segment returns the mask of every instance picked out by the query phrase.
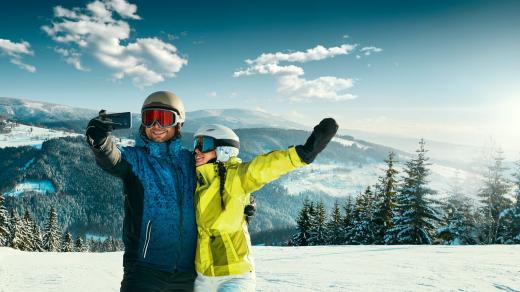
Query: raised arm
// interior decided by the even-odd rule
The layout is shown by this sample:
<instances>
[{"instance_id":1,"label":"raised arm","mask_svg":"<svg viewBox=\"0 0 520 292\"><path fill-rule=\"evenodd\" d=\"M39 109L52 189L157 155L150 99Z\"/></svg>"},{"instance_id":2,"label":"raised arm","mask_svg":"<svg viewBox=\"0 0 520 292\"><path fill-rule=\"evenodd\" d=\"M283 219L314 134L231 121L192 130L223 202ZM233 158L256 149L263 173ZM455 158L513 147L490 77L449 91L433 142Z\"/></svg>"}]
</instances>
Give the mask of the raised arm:
<instances>
[{"instance_id":1,"label":"raised arm","mask_svg":"<svg viewBox=\"0 0 520 292\"><path fill-rule=\"evenodd\" d=\"M241 179L243 189L247 193L254 192L266 184L293 170L305 165L312 163L317 156L327 145L337 132L338 126L335 120L330 117L321 121L319 125L315 126L313 132L304 145L300 145L284 150L279 150L255 157L251 162L242 164L239 168L238 173Z\"/></svg>"},{"instance_id":2,"label":"raised arm","mask_svg":"<svg viewBox=\"0 0 520 292\"><path fill-rule=\"evenodd\" d=\"M307 164L301 160L296 151L294 146L286 150L278 150L262 155L257 156L250 162L241 164L238 170L238 174L241 180L242 187L246 193L250 193L256 191L266 184L293 170L305 165Z\"/></svg>"},{"instance_id":3,"label":"raised arm","mask_svg":"<svg viewBox=\"0 0 520 292\"><path fill-rule=\"evenodd\" d=\"M130 164L121 158L121 152L114 143L110 134L112 130L110 124L105 122L101 118L97 117L89 122L86 132L87 142L89 145L95 156L96 163L105 171L117 177L124 178L131 173L131 168Z\"/></svg>"}]
</instances>

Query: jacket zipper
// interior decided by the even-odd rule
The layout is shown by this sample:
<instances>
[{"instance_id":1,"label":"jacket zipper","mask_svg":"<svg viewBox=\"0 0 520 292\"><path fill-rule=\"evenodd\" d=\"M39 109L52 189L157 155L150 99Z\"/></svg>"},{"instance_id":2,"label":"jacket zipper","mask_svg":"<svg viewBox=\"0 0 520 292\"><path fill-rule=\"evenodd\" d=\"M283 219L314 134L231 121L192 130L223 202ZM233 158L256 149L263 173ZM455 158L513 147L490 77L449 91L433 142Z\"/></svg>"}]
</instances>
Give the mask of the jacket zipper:
<instances>
[{"instance_id":1,"label":"jacket zipper","mask_svg":"<svg viewBox=\"0 0 520 292\"><path fill-rule=\"evenodd\" d=\"M184 190L184 179L185 177L181 167L179 167L179 173L180 171L182 177L180 181L180 191L177 196L180 196L180 204L179 208L180 212L179 229L180 242L179 246L177 250L177 254L176 267L173 269L176 270L179 263L181 250L180 249L183 245L183 233L184 220L183 216L184 208L183 210Z\"/></svg>"},{"instance_id":2,"label":"jacket zipper","mask_svg":"<svg viewBox=\"0 0 520 292\"><path fill-rule=\"evenodd\" d=\"M147 251L149 243L151 236L151 220L149 220L147 224L147 228L146 231L144 247L143 252L143 258L146 258Z\"/></svg>"}]
</instances>

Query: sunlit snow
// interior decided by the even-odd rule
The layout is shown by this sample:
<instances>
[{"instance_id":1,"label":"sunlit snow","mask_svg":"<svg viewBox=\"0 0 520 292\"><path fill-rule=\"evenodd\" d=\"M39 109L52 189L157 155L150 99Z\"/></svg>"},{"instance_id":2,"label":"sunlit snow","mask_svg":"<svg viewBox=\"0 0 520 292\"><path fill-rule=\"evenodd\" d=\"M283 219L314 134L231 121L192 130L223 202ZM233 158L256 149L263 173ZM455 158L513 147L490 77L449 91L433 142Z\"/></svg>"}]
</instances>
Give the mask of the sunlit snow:
<instances>
[{"instance_id":1,"label":"sunlit snow","mask_svg":"<svg viewBox=\"0 0 520 292\"><path fill-rule=\"evenodd\" d=\"M446 291L520 291L520 246L504 245L492 245L490 246L328 246L306 247L252 247L255 255L257 281L257 291ZM123 274L122 263L122 252L106 253L35 253L23 252L7 248L0 248L0 291L119 291L120 283Z\"/></svg>"},{"instance_id":2,"label":"sunlit snow","mask_svg":"<svg viewBox=\"0 0 520 292\"><path fill-rule=\"evenodd\" d=\"M370 147L362 144L355 141L349 140L342 138L341 138L336 137L331 140L334 142L340 143L342 145L349 147L357 147L364 150L369 149Z\"/></svg>"},{"instance_id":3,"label":"sunlit snow","mask_svg":"<svg viewBox=\"0 0 520 292\"><path fill-rule=\"evenodd\" d=\"M21 124L14 123L10 123L8 127L12 127L10 133L0 133L0 148L11 147L28 146L32 146L40 149L44 141L55 138L70 136L78 136L79 134L43 128Z\"/></svg>"},{"instance_id":4,"label":"sunlit snow","mask_svg":"<svg viewBox=\"0 0 520 292\"><path fill-rule=\"evenodd\" d=\"M355 196L366 189L367 186L373 186L377 181L379 176L383 175L386 167L386 163L375 163L360 165L325 164L315 163L290 173L279 180L283 186L287 188L289 194L294 195L307 191L316 192L323 192L335 197ZM482 177L478 174L434 163L430 166L431 174L429 178L429 186L438 192L438 198L442 198L449 194L450 190L458 185L462 191L472 197L476 198ZM403 176L403 163L399 163L394 166L399 172L398 178Z\"/></svg>"},{"instance_id":5,"label":"sunlit snow","mask_svg":"<svg viewBox=\"0 0 520 292\"><path fill-rule=\"evenodd\" d=\"M5 193L6 196L17 196L24 193L29 191L44 194L51 193L55 193L56 191L51 181L45 180L26 180L20 183L19 183L10 191Z\"/></svg>"}]
</instances>

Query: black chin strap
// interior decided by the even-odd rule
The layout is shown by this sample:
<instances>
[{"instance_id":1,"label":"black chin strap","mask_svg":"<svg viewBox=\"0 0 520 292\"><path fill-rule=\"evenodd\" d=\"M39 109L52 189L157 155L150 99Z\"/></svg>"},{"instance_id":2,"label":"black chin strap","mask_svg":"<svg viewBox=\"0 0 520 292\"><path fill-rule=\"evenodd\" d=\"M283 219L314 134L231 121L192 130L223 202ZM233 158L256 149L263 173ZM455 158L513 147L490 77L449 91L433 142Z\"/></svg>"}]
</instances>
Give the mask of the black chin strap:
<instances>
[{"instance_id":1,"label":"black chin strap","mask_svg":"<svg viewBox=\"0 0 520 292\"><path fill-rule=\"evenodd\" d=\"M226 177L227 171L224 165L224 163L219 161L218 163L217 161L217 167L218 173L220 180L220 192L221 204L222 210L225 210L224 197L224 193Z\"/></svg>"}]
</instances>

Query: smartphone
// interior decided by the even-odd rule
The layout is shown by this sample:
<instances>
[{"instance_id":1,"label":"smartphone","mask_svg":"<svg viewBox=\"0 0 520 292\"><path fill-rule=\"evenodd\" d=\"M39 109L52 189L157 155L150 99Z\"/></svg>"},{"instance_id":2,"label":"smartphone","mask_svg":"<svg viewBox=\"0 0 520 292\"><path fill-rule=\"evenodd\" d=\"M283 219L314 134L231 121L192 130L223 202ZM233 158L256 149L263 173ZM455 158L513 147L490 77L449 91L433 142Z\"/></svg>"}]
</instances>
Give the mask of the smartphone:
<instances>
[{"instance_id":1,"label":"smartphone","mask_svg":"<svg viewBox=\"0 0 520 292\"><path fill-rule=\"evenodd\" d=\"M131 113L129 112L117 113L107 114L106 111L102 111L98 114L103 120L109 122L114 130L117 129L126 129L131 128L132 124L132 120Z\"/></svg>"}]
</instances>

